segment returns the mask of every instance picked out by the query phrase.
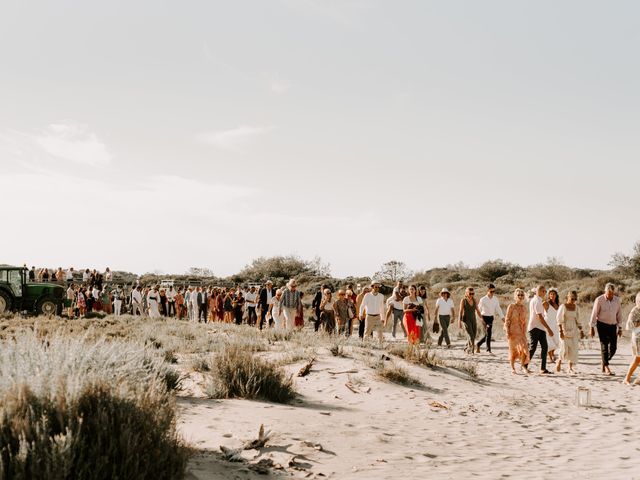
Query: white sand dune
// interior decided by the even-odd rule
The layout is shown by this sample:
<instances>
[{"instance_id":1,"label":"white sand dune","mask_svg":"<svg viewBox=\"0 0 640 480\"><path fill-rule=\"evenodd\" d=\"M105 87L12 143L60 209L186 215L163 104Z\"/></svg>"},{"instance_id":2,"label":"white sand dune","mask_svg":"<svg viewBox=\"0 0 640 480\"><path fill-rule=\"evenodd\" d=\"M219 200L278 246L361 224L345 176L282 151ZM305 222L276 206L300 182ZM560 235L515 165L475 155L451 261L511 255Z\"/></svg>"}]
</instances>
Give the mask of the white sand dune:
<instances>
[{"instance_id":1,"label":"white sand dune","mask_svg":"<svg viewBox=\"0 0 640 480\"><path fill-rule=\"evenodd\" d=\"M230 463L221 459L218 447L240 448L244 442L256 438L261 423L273 433L265 449L242 452L243 457L252 463L265 458L283 466L283 470L272 470L272 477L356 479L459 478L491 479L510 478L623 479L640 478L640 387L623 386L622 381L629 358L629 344L622 344L612 366L616 377L600 375L598 343L594 340L582 351L577 375L512 375L508 366L506 344L502 341L494 342L494 357L486 354L475 355L479 365L479 381L474 381L459 371L443 368L431 369L400 362L425 385L416 389L379 380L374 369L357 359L320 355L308 377L295 379L300 398L290 405L240 400L217 401L194 397L180 397L180 428L185 438L203 452L190 462L188 478L202 480L219 478L240 479L265 477L249 469L247 463ZM591 388L592 404L591 408L577 407L575 400L578 386ZM466 358L459 343L454 349L440 352L453 358ZM344 385L349 379L359 393L355 393ZM288 367L293 374L301 367L300 363ZM534 371L540 365L537 357L532 364ZM334 373L355 369L357 374Z\"/></svg>"}]
</instances>

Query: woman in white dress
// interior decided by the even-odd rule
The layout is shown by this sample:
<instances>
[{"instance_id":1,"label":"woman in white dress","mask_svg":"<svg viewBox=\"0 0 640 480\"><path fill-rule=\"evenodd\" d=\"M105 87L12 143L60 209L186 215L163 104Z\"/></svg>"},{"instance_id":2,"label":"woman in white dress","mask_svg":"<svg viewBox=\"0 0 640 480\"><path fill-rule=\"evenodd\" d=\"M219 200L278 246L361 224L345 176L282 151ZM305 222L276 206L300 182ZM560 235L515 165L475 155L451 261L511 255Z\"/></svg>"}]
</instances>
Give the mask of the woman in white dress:
<instances>
[{"instance_id":1,"label":"woman in white dress","mask_svg":"<svg viewBox=\"0 0 640 480\"><path fill-rule=\"evenodd\" d=\"M632 334L631 338L632 358L628 371L623 382L627 385L631 384L632 375L640 363L640 293L637 293L635 300L635 307L630 311L627 322L627 328L631 330ZM640 383L640 378L635 383Z\"/></svg>"},{"instance_id":2,"label":"woman in white dress","mask_svg":"<svg viewBox=\"0 0 640 480\"><path fill-rule=\"evenodd\" d=\"M284 317L281 306L282 290L278 288L275 295L271 300L268 311L267 316L269 316L273 319L274 325L275 330L282 330L284 327Z\"/></svg>"},{"instance_id":3,"label":"woman in white dress","mask_svg":"<svg viewBox=\"0 0 640 480\"><path fill-rule=\"evenodd\" d=\"M147 302L149 314L150 318L158 318L161 316L159 310L159 304L160 298L159 293L157 287L154 286L149 292L147 296Z\"/></svg>"},{"instance_id":4,"label":"woman in white dress","mask_svg":"<svg viewBox=\"0 0 640 480\"><path fill-rule=\"evenodd\" d=\"M550 288L548 292L548 300L544 303L545 315L545 320L554 334L551 336L547 335L548 352L549 360L554 363L556 362L555 351L559 346L559 330L557 317L559 306L559 296L557 290L554 288Z\"/></svg>"},{"instance_id":5,"label":"woman in white dress","mask_svg":"<svg viewBox=\"0 0 640 480\"><path fill-rule=\"evenodd\" d=\"M577 305L577 291L572 291L567 294L566 302L559 307L557 318L559 328L560 348L560 354L556 366L556 371L560 373L563 360L569 363L569 373L575 374L574 366L578 363L579 342L583 335L582 328L579 321L579 309Z\"/></svg>"}]
</instances>

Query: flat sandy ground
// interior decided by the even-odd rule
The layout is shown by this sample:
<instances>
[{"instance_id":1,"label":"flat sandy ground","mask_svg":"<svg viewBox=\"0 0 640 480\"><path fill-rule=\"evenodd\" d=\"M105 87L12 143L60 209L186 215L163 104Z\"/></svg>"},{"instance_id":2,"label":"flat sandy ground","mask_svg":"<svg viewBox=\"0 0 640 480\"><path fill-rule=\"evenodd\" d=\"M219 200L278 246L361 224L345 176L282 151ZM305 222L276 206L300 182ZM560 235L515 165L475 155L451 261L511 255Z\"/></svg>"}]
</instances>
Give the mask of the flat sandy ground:
<instances>
[{"instance_id":1,"label":"flat sandy ground","mask_svg":"<svg viewBox=\"0 0 640 480\"><path fill-rule=\"evenodd\" d=\"M505 341L493 342L493 356L485 353L477 355L479 376L476 381L456 369L415 366L393 358L422 382L423 387L406 387L379 379L360 353L351 358L333 356L328 350L320 351L311 373L307 377L295 379L300 397L290 405L241 400L208 400L196 391L186 392L179 399L180 429L186 439L202 451L191 461L187 478L204 480L217 478L234 479L265 478L250 467L265 458L283 469L270 468L268 475L274 478L393 479L424 478L454 479L463 478L486 479L516 478L539 479L627 479L640 478L640 386L628 387L621 382L631 355L628 340L622 343L612 364L615 377L600 374L598 341L586 341L580 356L577 376L562 373L549 376L510 374ZM261 423L272 432L265 449L243 451L244 462L232 463L222 459L219 447L237 448L256 437ZM588 408L576 406L576 387L591 389L592 405ZM456 341L452 350L438 350L442 355L463 359L462 342ZM295 374L305 362L300 362L285 368ZM532 364L533 371L539 369L539 352ZM384 352L374 349L371 354L379 357ZM346 387L348 382L357 393Z\"/></svg>"}]
</instances>

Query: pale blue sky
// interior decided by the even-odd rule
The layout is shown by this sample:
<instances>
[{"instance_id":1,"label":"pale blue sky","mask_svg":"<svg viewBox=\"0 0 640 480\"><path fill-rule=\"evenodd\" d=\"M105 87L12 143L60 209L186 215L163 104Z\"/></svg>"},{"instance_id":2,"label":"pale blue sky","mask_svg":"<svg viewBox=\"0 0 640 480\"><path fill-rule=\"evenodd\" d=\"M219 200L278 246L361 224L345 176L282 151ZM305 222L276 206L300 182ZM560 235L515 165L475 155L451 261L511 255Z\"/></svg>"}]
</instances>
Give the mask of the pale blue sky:
<instances>
[{"instance_id":1,"label":"pale blue sky","mask_svg":"<svg viewBox=\"0 0 640 480\"><path fill-rule=\"evenodd\" d=\"M385 260L400 259L416 270L461 261L474 265L497 257L527 265L555 256L574 266L605 267L612 253L627 250L640 238L638 206L640 81L640 5L631 1L423 1L309 0L165 2L24 1L8 0L0 8L0 191L14 200L3 215L2 261L53 266L95 266L137 271L181 272L192 266L208 266L221 275L234 273L256 256L296 253L306 258L320 255L338 276L374 273ZM27 235L10 235L11 224Z\"/></svg>"}]
</instances>

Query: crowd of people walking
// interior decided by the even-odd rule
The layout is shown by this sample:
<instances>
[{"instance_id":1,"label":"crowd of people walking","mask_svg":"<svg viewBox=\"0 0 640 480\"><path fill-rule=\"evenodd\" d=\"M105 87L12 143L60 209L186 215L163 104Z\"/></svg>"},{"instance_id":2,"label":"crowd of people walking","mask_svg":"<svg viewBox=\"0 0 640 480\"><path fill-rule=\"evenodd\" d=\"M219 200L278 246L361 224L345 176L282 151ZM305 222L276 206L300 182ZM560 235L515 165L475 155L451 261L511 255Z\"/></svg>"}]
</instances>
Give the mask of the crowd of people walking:
<instances>
[{"instance_id":1,"label":"crowd of people walking","mask_svg":"<svg viewBox=\"0 0 640 480\"><path fill-rule=\"evenodd\" d=\"M563 363L567 365L569 373L576 373L581 338L598 336L601 349L601 369L604 374L613 375L610 363L617 351L617 341L623 331L621 302L613 283L606 284L604 293L595 299L586 333L580 320L577 291L570 291L561 299L558 290L540 285L528 293L518 287L513 293L513 299L503 314L494 284L488 285L484 296L477 301L474 287L467 287L456 309L448 289L443 287L433 305L433 316L428 305L426 286L397 283L387 300L381 292L381 283L374 281L367 285L346 285L335 292L327 285L322 285L313 297L311 304L313 329L318 332L349 336L356 334L366 343L374 337L381 344L384 340L383 331L390 322L391 337L396 338L400 329L409 345L430 344L452 348L449 326L457 324L466 336L464 351L470 355L479 354L483 345L491 355L493 328L497 321L504 320L511 370L516 373L516 361L527 375L531 362L540 347L540 374L546 375L561 371ZM115 284L109 268L102 272L82 270L82 282L75 283L78 274L71 269L50 271L33 267L29 272L29 281L67 282L66 313L69 318L82 317L95 311L110 314L147 315L152 318L172 317L198 322L220 322L251 325L259 329L272 328L283 330L300 329L305 325L303 295L294 278L281 288L275 288L270 280L261 285L225 287L187 286L183 288L133 285L127 287ZM631 332L632 358L625 380L628 384L640 362L640 292L628 317L626 326ZM555 369L547 369L548 363L555 364ZM484 333L479 339L478 326ZM432 340L431 332L436 335L437 341Z\"/></svg>"}]
</instances>

